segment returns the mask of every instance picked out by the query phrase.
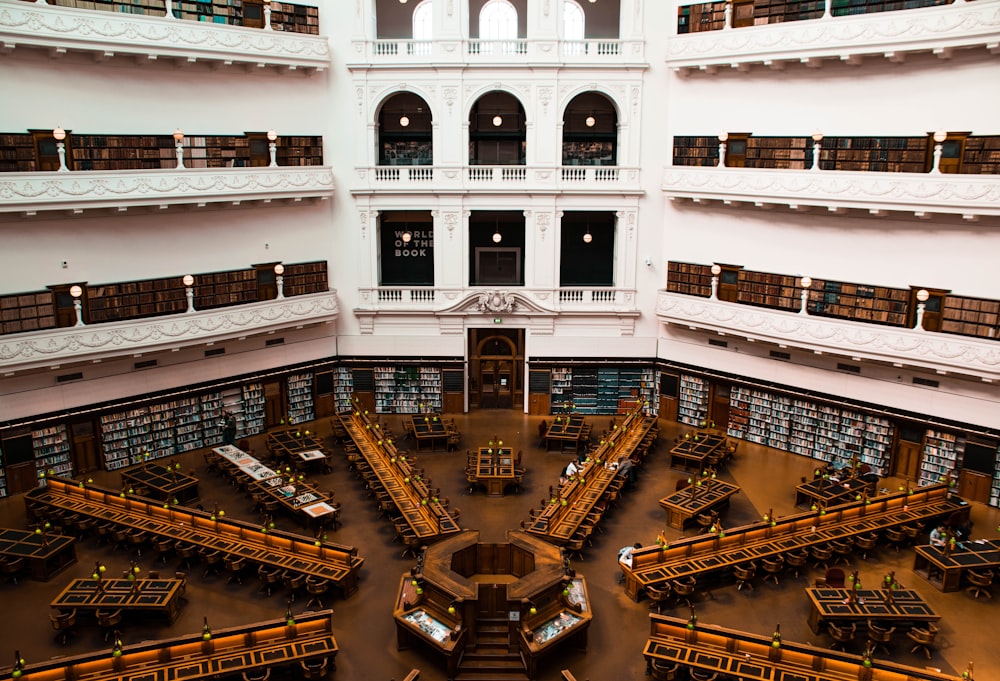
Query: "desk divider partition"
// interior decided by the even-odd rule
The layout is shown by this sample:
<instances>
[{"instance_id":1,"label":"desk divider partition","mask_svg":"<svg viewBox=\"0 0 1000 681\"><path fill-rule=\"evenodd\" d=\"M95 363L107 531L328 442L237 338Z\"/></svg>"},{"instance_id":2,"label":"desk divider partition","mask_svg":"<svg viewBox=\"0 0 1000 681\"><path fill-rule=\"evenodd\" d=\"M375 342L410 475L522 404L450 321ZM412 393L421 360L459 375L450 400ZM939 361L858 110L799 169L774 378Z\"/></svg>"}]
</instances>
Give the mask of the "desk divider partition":
<instances>
[{"instance_id":1,"label":"desk divider partition","mask_svg":"<svg viewBox=\"0 0 1000 681\"><path fill-rule=\"evenodd\" d=\"M210 513L184 507L172 506L164 508L162 503L135 497L97 486L52 476L45 487L36 488L24 496L29 515L33 515L38 508L52 507L111 523L148 532L159 538L170 538L245 557L252 562L272 565L329 580L349 595L357 589L358 574L364 562L358 555L357 548L325 541L316 546L316 540L304 536L278 530L263 532L262 528L243 521L218 518L213 520Z\"/></svg>"},{"instance_id":2,"label":"desk divider partition","mask_svg":"<svg viewBox=\"0 0 1000 681\"><path fill-rule=\"evenodd\" d=\"M625 575L625 592L630 597L638 601L644 586L683 577L717 574L739 563L785 553L790 550L912 523L928 523L934 520L948 517L957 511L968 514L969 504L952 493L947 482L831 507L824 512L811 511L781 518L772 524L768 521L726 530L723 536L708 534L685 538L665 546L654 545L635 550L632 567L618 564Z\"/></svg>"}]
</instances>

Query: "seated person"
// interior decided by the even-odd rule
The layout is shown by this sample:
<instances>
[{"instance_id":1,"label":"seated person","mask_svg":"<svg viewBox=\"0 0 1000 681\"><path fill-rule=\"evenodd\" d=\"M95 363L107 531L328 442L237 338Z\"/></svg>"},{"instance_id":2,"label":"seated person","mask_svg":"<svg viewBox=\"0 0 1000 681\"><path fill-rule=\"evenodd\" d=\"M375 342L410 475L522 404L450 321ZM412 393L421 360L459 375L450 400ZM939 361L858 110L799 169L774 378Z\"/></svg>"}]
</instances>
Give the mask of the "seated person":
<instances>
[{"instance_id":1,"label":"seated person","mask_svg":"<svg viewBox=\"0 0 1000 681\"><path fill-rule=\"evenodd\" d=\"M568 478L572 478L579 472L580 468L576 461L570 461L567 465L564 472L564 477Z\"/></svg>"},{"instance_id":2,"label":"seated person","mask_svg":"<svg viewBox=\"0 0 1000 681\"><path fill-rule=\"evenodd\" d=\"M931 546L938 547L943 547L947 544L948 536L946 526L942 524L937 526L934 530L932 530L929 536L929 542Z\"/></svg>"},{"instance_id":3,"label":"seated person","mask_svg":"<svg viewBox=\"0 0 1000 681\"><path fill-rule=\"evenodd\" d=\"M618 559L620 563L630 568L633 566L633 555L634 551L641 548L641 544L637 542L631 546L626 546L619 550L618 555Z\"/></svg>"},{"instance_id":4,"label":"seated person","mask_svg":"<svg viewBox=\"0 0 1000 681\"><path fill-rule=\"evenodd\" d=\"M618 466L617 475L625 479L627 484L631 486L635 480L635 470L633 462L630 458L624 458Z\"/></svg>"}]
</instances>

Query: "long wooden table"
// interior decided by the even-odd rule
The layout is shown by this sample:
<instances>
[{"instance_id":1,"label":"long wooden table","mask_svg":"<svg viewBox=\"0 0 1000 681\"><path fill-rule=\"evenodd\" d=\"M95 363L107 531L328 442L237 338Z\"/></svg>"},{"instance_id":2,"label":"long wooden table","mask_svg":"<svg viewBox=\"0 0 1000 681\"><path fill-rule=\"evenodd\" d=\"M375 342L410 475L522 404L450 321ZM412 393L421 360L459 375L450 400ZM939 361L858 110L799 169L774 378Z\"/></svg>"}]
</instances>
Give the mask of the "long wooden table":
<instances>
[{"instance_id":1,"label":"long wooden table","mask_svg":"<svg viewBox=\"0 0 1000 681\"><path fill-rule=\"evenodd\" d=\"M821 504L828 506L854 500L867 488L869 495L875 492L874 485L855 477L840 481L828 480L820 477L796 486L795 506L810 505L814 503Z\"/></svg>"},{"instance_id":2,"label":"long wooden table","mask_svg":"<svg viewBox=\"0 0 1000 681\"><path fill-rule=\"evenodd\" d=\"M656 418L644 416L641 408L637 408L627 416L620 427L620 433L617 438L608 440L590 455L589 459L583 463L579 473L572 480L561 486L557 497L552 499L530 523L526 524L526 531L560 545L570 540L587 517L594 513L598 502L604 498L609 486L617 474L617 464L632 455L656 424Z\"/></svg>"},{"instance_id":3,"label":"long wooden table","mask_svg":"<svg viewBox=\"0 0 1000 681\"><path fill-rule=\"evenodd\" d=\"M927 668L910 667L876 658L866 665L862 657L813 645L782 640L779 648L773 648L771 634L762 635L698 623L694 629L687 629L687 620L653 614L650 618L650 636L645 643L643 654L651 671L659 667L668 669L674 665L687 669L696 669L706 674L717 672L728 678L739 678L745 681L873 681L961 681L960 677Z\"/></svg>"},{"instance_id":4,"label":"long wooden table","mask_svg":"<svg viewBox=\"0 0 1000 681\"><path fill-rule=\"evenodd\" d=\"M94 579L74 579L50 604L53 608L63 611L75 610L79 611L120 610L130 613L144 615L162 615L171 623L175 621L179 613L182 579L139 579L134 582L127 579L103 579L99 582Z\"/></svg>"},{"instance_id":5,"label":"long wooden table","mask_svg":"<svg viewBox=\"0 0 1000 681\"><path fill-rule=\"evenodd\" d=\"M162 505L139 498L120 495L115 491L58 477L49 477L47 486L30 491L24 497L30 515L36 505L59 509L92 518L115 526L143 531L153 536L188 543L209 551L217 550L226 555L239 556L254 564L263 565L328 580L347 596L357 589L358 574L364 562L355 548L330 542L322 542L316 547L314 539L278 530L263 532L259 526L229 518L212 520L209 513L171 505Z\"/></svg>"},{"instance_id":6,"label":"long wooden table","mask_svg":"<svg viewBox=\"0 0 1000 681\"><path fill-rule=\"evenodd\" d=\"M295 615L295 626L288 626L284 618L230 628L213 630L211 640L203 641L202 631L176 638L123 646L121 657L113 657L106 648L74 656L63 656L26 664L22 674L33 681L64 681L68 679L84 679L88 681L199 681L218 678L238 678L243 671L252 675L266 669L289 670L300 663L333 662L339 649L332 632L332 609ZM0 679L11 679L10 667L0 672Z\"/></svg>"},{"instance_id":7,"label":"long wooden table","mask_svg":"<svg viewBox=\"0 0 1000 681\"><path fill-rule=\"evenodd\" d=\"M488 495L493 496L502 496L507 486L513 484L515 480L513 450L508 447L481 447L478 452L475 474L475 480L484 486Z\"/></svg>"},{"instance_id":8,"label":"long wooden table","mask_svg":"<svg viewBox=\"0 0 1000 681\"><path fill-rule=\"evenodd\" d=\"M411 529L422 541L429 542L460 531L459 525L439 501L432 498L425 481L419 479L410 463L401 456L393 443L379 435L374 423L357 410L338 414L342 425L364 459Z\"/></svg>"},{"instance_id":9,"label":"long wooden table","mask_svg":"<svg viewBox=\"0 0 1000 681\"><path fill-rule=\"evenodd\" d=\"M633 563L631 567L618 563L625 575L625 593L637 601L646 585L692 576L699 577L722 576L730 572L735 565L783 554L789 551L909 524L921 524L948 517L957 511L968 513L968 503L951 494L948 486L942 483L934 485L877 497L867 501L853 502L828 509L825 514L806 512L781 518L774 522L763 522L727 530L725 537L703 535L682 539L664 548L658 545L637 549L633 554Z\"/></svg>"},{"instance_id":10,"label":"long wooden table","mask_svg":"<svg viewBox=\"0 0 1000 681\"><path fill-rule=\"evenodd\" d=\"M728 441L726 437L718 433L699 431L689 438L682 440L669 450L670 460L670 466L697 470L704 468L706 460L714 454L725 448Z\"/></svg>"},{"instance_id":11,"label":"long wooden table","mask_svg":"<svg viewBox=\"0 0 1000 681\"><path fill-rule=\"evenodd\" d=\"M162 501L170 501L176 499L178 503L185 505L198 499L199 493L198 488L199 480L194 476L166 468L158 463L148 462L137 467L121 471L123 486L144 487L149 490L148 497Z\"/></svg>"},{"instance_id":12,"label":"long wooden table","mask_svg":"<svg viewBox=\"0 0 1000 681\"><path fill-rule=\"evenodd\" d=\"M732 496L740 491L740 486L718 479L705 478L687 487L659 500L659 505L666 511L668 525L678 529L683 529L685 524L697 516L711 511L727 504Z\"/></svg>"},{"instance_id":13,"label":"long wooden table","mask_svg":"<svg viewBox=\"0 0 1000 681\"><path fill-rule=\"evenodd\" d=\"M969 570L983 571L1000 568L1000 540L989 540L981 539L961 542L947 556L943 548L925 545L915 547L914 571L945 592L957 590L961 587L964 573Z\"/></svg>"},{"instance_id":14,"label":"long wooden table","mask_svg":"<svg viewBox=\"0 0 1000 681\"><path fill-rule=\"evenodd\" d=\"M278 460L291 461L297 458L302 458L297 456L300 452L321 452L323 461L327 457L321 441L310 434L305 434L309 431L293 427L275 431L268 432L265 439L265 446Z\"/></svg>"},{"instance_id":15,"label":"long wooden table","mask_svg":"<svg viewBox=\"0 0 1000 681\"><path fill-rule=\"evenodd\" d=\"M546 449L549 450L554 448L562 450L569 449L578 453L584 444L585 425L583 416L575 415L563 415L556 417L548 427L545 435Z\"/></svg>"},{"instance_id":16,"label":"long wooden table","mask_svg":"<svg viewBox=\"0 0 1000 681\"><path fill-rule=\"evenodd\" d=\"M805 589L810 605L808 624L814 633L820 633L824 622L856 622L870 619L882 622L902 623L919 622L937 622L941 617L935 613L916 591L907 589L894 590L890 601L887 590L875 589L858 589L856 593L857 599L850 603L848 589L838 588L818 587Z\"/></svg>"},{"instance_id":17,"label":"long wooden table","mask_svg":"<svg viewBox=\"0 0 1000 681\"><path fill-rule=\"evenodd\" d=\"M431 413L427 414L412 415L408 417L410 428L415 440L415 448L419 453L425 446L432 451L439 449L446 449L448 438L450 434L440 414Z\"/></svg>"},{"instance_id":18,"label":"long wooden table","mask_svg":"<svg viewBox=\"0 0 1000 681\"><path fill-rule=\"evenodd\" d=\"M310 483L299 480L291 481L280 476L276 476L252 482L249 489L252 493L256 491L277 502L289 513L295 515L301 514L310 519L320 519L335 513L335 509L329 503L331 499L330 495L323 493Z\"/></svg>"},{"instance_id":19,"label":"long wooden table","mask_svg":"<svg viewBox=\"0 0 1000 681\"><path fill-rule=\"evenodd\" d=\"M76 562L75 545L76 537L46 533L42 534L11 528L0 528L0 556L13 559L25 559L28 571L32 578L39 581L46 581Z\"/></svg>"}]
</instances>

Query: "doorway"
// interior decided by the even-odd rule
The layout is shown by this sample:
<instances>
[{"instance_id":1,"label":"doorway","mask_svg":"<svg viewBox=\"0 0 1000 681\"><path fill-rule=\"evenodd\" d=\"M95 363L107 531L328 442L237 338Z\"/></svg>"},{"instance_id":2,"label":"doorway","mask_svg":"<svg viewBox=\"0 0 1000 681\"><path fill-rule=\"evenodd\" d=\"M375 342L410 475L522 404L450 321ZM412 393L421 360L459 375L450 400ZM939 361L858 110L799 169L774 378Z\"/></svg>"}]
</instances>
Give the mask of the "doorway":
<instances>
[{"instance_id":1,"label":"doorway","mask_svg":"<svg viewBox=\"0 0 1000 681\"><path fill-rule=\"evenodd\" d=\"M488 329L470 329L469 334L470 360L469 389L470 407L512 409L523 402L523 388L524 334L523 329L502 330Z\"/></svg>"}]
</instances>

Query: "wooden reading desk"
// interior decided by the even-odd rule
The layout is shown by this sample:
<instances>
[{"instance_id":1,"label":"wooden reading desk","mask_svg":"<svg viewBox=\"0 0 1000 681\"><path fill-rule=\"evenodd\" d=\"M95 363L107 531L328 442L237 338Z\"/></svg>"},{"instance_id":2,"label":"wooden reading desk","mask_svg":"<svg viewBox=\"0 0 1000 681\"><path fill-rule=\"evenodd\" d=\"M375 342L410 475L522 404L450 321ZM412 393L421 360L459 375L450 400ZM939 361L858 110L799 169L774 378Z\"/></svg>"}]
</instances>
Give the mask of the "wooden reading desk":
<instances>
[{"instance_id":1,"label":"wooden reading desk","mask_svg":"<svg viewBox=\"0 0 1000 681\"><path fill-rule=\"evenodd\" d=\"M508 447L481 447L478 452L475 477L478 483L484 485L489 496L502 496L507 486L513 484L515 480L513 450Z\"/></svg>"},{"instance_id":2,"label":"wooden reading desk","mask_svg":"<svg viewBox=\"0 0 1000 681\"><path fill-rule=\"evenodd\" d=\"M762 635L697 623L693 629L687 629L687 620L653 614L650 618L650 635L642 652L647 661L647 668L656 678L658 670L668 670L674 667L697 670L706 675L717 673L726 677L751 681L959 681L960 677L927 668L915 668L875 658L868 667L861 656L830 650L812 645L781 640L778 649L772 645L772 634Z\"/></svg>"},{"instance_id":3,"label":"wooden reading desk","mask_svg":"<svg viewBox=\"0 0 1000 681\"><path fill-rule=\"evenodd\" d=\"M705 467L706 460L713 455L725 449L728 441L725 436L714 432L698 431L690 438L686 438L682 440L669 450L671 467L699 470Z\"/></svg>"},{"instance_id":4,"label":"wooden reading desk","mask_svg":"<svg viewBox=\"0 0 1000 681\"><path fill-rule=\"evenodd\" d=\"M447 448L447 442L450 434L440 414L433 413L408 416L409 426L415 440L415 447L418 452L426 446L428 450L433 451Z\"/></svg>"},{"instance_id":5,"label":"wooden reading desk","mask_svg":"<svg viewBox=\"0 0 1000 681\"><path fill-rule=\"evenodd\" d=\"M921 622L936 622L940 619L915 590L902 589L893 591L891 602L885 589L857 589L855 602L849 602L849 589L839 588L818 587L805 589L810 602L810 611L808 623L814 633L819 633L824 630L823 623L828 622L845 623L864 621L870 619L882 622L900 623Z\"/></svg>"},{"instance_id":6,"label":"wooden reading desk","mask_svg":"<svg viewBox=\"0 0 1000 681\"><path fill-rule=\"evenodd\" d=\"M728 505L730 497L740 491L740 487L734 484L719 479L702 478L685 488L659 500L659 504L666 512L669 526L683 530L686 523L699 515L707 513L722 506Z\"/></svg>"},{"instance_id":7,"label":"wooden reading desk","mask_svg":"<svg viewBox=\"0 0 1000 681\"><path fill-rule=\"evenodd\" d=\"M25 558L29 573L34 580L46 581L76 562L75 546L76 537L48 533L38 534L30 531L8 528L0 528L0 556L13 559Z\"/></svg>"},{"instance_id":8,"label":"wooden reading desk","mask_svg":"<svg viewBox=\"0 0 1000 681\"><path fill-rule=\"evenodd\" d=\"M252 482L249 488L251 494L256 492L276 501L291 515L303 514L310 519L320 519L330 514L335 513L335 509L329 504L330 495L321 492L310 483L299 480L289 480L278 476Z\"/></svg>"},{"instance_id":9,"label":"wooden reading desk","mask_svg":"<svg viewBox=\"0 0 1000 681\"><path fill-rule=\"evenodd\" d=\"M322 442L304 430L292 427L269 432L266 434L265 446L271 454L281 461L292 461L298 452L309 451L315 451L324 452Z\"/></svg>"},{"instance_id":10,"label":"wooden reading desk","mask_svg":"<svg viewBox=\"0 0 1000 681\"><path fill-rule=\"evenodd\" d=\"M22 671L24 677L37 681L64 681L69 678L90 681L201 681L205 679L238 678L245 672L250 676L272 668L283 671L303 663L312 666L322 664L332 667L339 648L332 632L332 610L296 614L294 625L289 626L284 618L231 628L213 630L209 641L204 641L202 632L181 637L123 646L121 657L113 657L107 649L26 664ZM12 667L0 669L0 681L12 679Z\"/></svg>"},{"instance_id":11,"label":"wooden reading desk","mask_svg":"<svg viewBox=\"0 0 1000 681\"><path fill-rule=\"evenodd\" d=\"M830 480L819 477L810 481L796 485L795 506L818 504L829 506L854 500L867 489L869 496L875 492L875 485L864 481L857 477L852 477L845 480Z\"/></svg>"},{"instance_id":12,"label":"wooden reading desk","mask_svg":"<svg viewBox=\"0 0 1000 681\"><path fill-rule=\"evenodd\" d=\"M561 486L558 497L551 500L530 523L525 525L525 531L560 545L567 543L588 517L595 513L602 513L597 508L618 473L617 464L622 460L631 456L639 447L656 424L656 418L644 416L640 405L624 419L616 438L609 439L589 456L574 479Z\"/></svg>"},{"instance_id":13,"label":"wooden reading desk","mask_svg":"<svg viewBox=\"0 0 1000 681\"><path fill-rule=\"evenodd\" d=\"M439 501L433 499L425 481L421 480L409 462L401 455L392 442L380 436L372 421L356 410L338 415L345 430L370 468L378 483L389 496L411 529L421 541L429 542L460 531L459 525Z\"/></svg>"},{"instance_id":14,"label":"wooden reading desk","mask_svg":"<svg viewBox=\"0 0 1000 681\"><path fill-rule=\"evenodd\" d=\"M562 415L555 418L546 431L545 438L547 451L553 449L566 450L568 449L578 453L585 444L584 439L587 432L583 416L575 415Z\"/></svg>"},{"instance_id":15,"label":"wooden reading desk","mask_svg":"<svg viewBox=\"0 0 1000 681\"><path fill-rule=\"evenodd\" d=\"M199 495L198 486L199 480L195 477L175 470L171 470L158 463L150 462L134 468L123 470L121 474L123 486L143 487L150 491L145 496L162 501L171 501L175 499L182 505L187 505L191 502L197 500Z\"/></svg>"},{"instance_id":16,"label":"wooden reading desk","mask_svg":"<svg viewBox=\"0 0 1000 681\"><path fill-rule=\"evenodd\" d=\"M964 573L969 570L983 571L1000 568L1000 540L980 540L967 540L956 545L947 555L943 548L924 545L915 547L914 572L928 580L938 588L945 592L958 590L961 586Z\"/></svg>"},{"instance_id":17,"label":"wooden reading desk","mask_svg":"<svg viewBox=\"0 0 1000 681\"><path fill-rule=\"evenodd\" d=\"M632 567L618 563L625 576L625 593L638 601L645 586L686 577L721 577L731 573L733 566L750 561L772 557L816 545L909 524L925 524L934 520L948 517L957 511L968 513L968 503L951 494L946 483L934 485L835 506L824 513L810 511L778 519L726 530L726 536L704 535L685 538L663 547L656 545L634 550Z\"/></svg>"},{"instance_id":18,"label":"wooden reading desk","mask_svg":"<svg viewBox=\"0 0 1000 681\"><path fill-rule=\"evenodd\" d=\"M218 550L226 556L241 557L254 565L262 565L327 580L348 595L357 589L358 574L364 562L355 548L324 541L317 547L314 539L274 529L264 533L258 525L228 518L212 519L210 513L129 496L93 485L54 476L49 478L46 487L33 489L25 495L25 503L30 517L37 507L52 508L87 517L121 528L142 531L154 538L183 542L208 551Z\"/></svg>"},{"instance_id":19,"label":"wooden reading desk","mask_svg":"<svg viewBox=\"0 0 1000 681\"><path fill-rule=\"evenodd\" d=\"M127 579L105 579L97 580L89 578L73 580L50 604L53 608L63 611L77 610L95 612L99 610L120 610L141 615L151 614L164 616L171 624L179 615L182 579L139 579L134 582Z\"/></svg>"}]
</instances>

